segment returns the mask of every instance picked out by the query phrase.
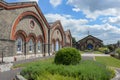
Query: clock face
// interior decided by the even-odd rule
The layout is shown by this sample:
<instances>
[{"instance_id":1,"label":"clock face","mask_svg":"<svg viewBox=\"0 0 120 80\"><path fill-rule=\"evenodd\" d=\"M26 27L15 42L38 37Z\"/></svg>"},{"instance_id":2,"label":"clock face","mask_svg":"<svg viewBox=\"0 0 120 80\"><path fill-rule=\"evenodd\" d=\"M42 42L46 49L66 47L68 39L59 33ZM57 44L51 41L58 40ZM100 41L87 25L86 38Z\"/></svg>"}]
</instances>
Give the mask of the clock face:
<instances>
[{"instance_id":1,"label":"clock face","mask_svg":"<svg viewBox=\"0 0 120 80\"><path fill-rule=\"evenodd\" d=\"M35 28L35 23L32 19L30 22L30 28L33 29Z\"/></svg>"}]
</instances>

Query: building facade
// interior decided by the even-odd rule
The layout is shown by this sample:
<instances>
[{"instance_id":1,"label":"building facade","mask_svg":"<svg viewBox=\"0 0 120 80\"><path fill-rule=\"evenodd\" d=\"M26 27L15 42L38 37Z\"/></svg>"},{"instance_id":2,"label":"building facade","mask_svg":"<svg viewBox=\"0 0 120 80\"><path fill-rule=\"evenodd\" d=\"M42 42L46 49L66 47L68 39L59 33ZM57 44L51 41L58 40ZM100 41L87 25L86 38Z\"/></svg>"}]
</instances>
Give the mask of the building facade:
<instances>
[{"instance_id":1,"label":"building facade","mask_svg":"<svg viewBox=\"0 0 120 80\"><path fill-rule=\"evenodd\" d=\"M71 43L72 37L70 31L66 34L60 21L57 21L51 24L49 24L44 16L41 11L36 2L25 2L11 3L7 3L3 1L0 1L0 54L1 52L0 56L9 57L7 56L16 57L25 57L40 56L44 56L51 55L54 51L58 51L61 48L65 47L69 42L70 45L68 46L71 46L72 42ZM70 37L66 39L66 35ZM67 41L68 41L67 44L66 41Z\"/></svg>"},{"instance_id":2,"label":"building facade","mask_svg":"<svg viewBox=\"0 0 120 80\"><path fill-rule=\"evenodd\" d=\"M80 50L93 50L98 49L98 48L103 46L103 41L91 35L88 35L88 36L82 39L77 42L77 48Z\"/></svg>"}]
</instances>

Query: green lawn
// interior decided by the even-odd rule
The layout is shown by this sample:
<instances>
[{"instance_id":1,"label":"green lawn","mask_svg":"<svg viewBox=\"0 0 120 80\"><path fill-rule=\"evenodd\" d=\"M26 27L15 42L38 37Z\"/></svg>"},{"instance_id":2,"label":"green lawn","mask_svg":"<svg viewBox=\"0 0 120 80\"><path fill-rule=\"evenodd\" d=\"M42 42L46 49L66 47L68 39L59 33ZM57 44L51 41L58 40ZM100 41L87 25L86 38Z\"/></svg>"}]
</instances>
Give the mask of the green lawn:
<instances>
[{"instance_id":1,"label":"green lawn","mask_svg":"<svg viewBox=\"0 0 120 80\"><path fill-rule=\"evenodd\" d=\"M78 51L81 53L79 54L84 54L86 52L82 51Z\"/></svg>"},{"instance_id":2,"label":"green lawn","mask_svg":"<svg viewBox=\"0 0 120 80\"><path fill-rule=\"evenodd\" d=\"M115 67L120 68L120 60L112 57L95 57L96 61L104 64L111 67Z\"/></svg>"},{"instance_id":3,"label":"green lawn","mask_svg":"<svg viewBox=\"0 0 120 80\"><path fill-rule=\"evenodd\" d=\"M35 64L42 62L49 62L47 63L53 62L54 58L55 57L51 58L43 59L41 61L41 59L36 61L30 62L25 63L21 64L14 65L13 68L24 67L25 67Z\"/></svg>"},{"instance_id":4,"label":"green lawn","mask_svg":"<svg viewBox=\"0 0 120 80\"><path fill-rule=\"evenodd\" d=\"M84 51L80 51L81 54L83 54L87 52L93 53L96 54L105 54L99 51L94 51L90 50L86 50Z\"/></svg>"},{"instance_id":5,"label":"green lawn","mask_svg":"<svg viewBox=\"0 0 120 80\"><path fill-rule=\"evenodd\" d=\"M99 51L93 51L94 54L105 54Z\"/></svg>"}]
</instances>

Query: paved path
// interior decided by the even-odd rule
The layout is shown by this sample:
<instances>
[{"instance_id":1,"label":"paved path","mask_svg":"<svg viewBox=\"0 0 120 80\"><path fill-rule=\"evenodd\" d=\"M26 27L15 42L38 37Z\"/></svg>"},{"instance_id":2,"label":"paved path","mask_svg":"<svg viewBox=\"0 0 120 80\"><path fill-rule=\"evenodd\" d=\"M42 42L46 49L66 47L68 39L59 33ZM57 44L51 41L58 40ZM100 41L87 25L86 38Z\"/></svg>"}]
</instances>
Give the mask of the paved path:
<instances>
[{"instance_id":1,"label":"paved path","mask_svg":"<svg viewBox=\"0 0 120 80\"><path fill-rule=\"evenodd\" d=\"M116 70L116 74L115 78L111 79L112 80L120 80L120 69L118 67Z\"/></svg>"},{"instance_id":2,"label":"paved path","mask_svg":"<svg viewBox=\"0 0 120 80\"><path fill-rule=\"evenodd\" d=\"M95 54L91 53L87 54L89 53L80 54L83 56L87 56L91 57L98 56L111 56L108 54Z\"/></svg>"},{"instance_id":3,"label":"paved path","mask_svg":"<svg viewBox=\"0 0 120 80\"><path fill-rule=\"evenodd\" d=\"M90 56L82 56L82 60L94 60L94 57Z\"/></svg>"},{"instance_id":4,"label":"paved path","mask_svg":"<svg viewBox=\"0 0 120 80\"><path fill-rule=\"evenodd\" d=\"M21 71L20 67L19 69L12 70L3 72L0 73L0 80L14 80L16 75L17 74Z\"/></svg>"},{"instance_id":5,"label":"paved path","mask_svg":"<svg viewBox=\"0 0 120 80\"><path fill-rule=\"evenodd\" d=\"M85 54L81 54L82 58L82 60L95 60L95 56L108 56L109 58L110 55L103 54L99 54L87 53L83 53Z\"/></svg>"}]
</instances>

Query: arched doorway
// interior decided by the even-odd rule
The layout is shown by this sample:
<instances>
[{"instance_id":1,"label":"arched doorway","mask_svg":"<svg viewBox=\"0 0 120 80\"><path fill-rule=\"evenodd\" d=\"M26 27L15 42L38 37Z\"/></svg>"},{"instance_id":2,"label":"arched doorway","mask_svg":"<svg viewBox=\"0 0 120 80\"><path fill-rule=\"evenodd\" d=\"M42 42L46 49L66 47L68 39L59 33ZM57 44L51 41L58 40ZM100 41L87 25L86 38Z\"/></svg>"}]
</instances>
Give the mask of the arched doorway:
<instances>
[{"instance_id":1,"label":"arched doorway","mask_svg":"<svg viewBox=\"0 0 120 80\"><path fill-rule=\"evenodd\" d=\"M89 43L87 46L88 51L89 50L93 49L93 45Z\"/></svg>"}]
</instances>

